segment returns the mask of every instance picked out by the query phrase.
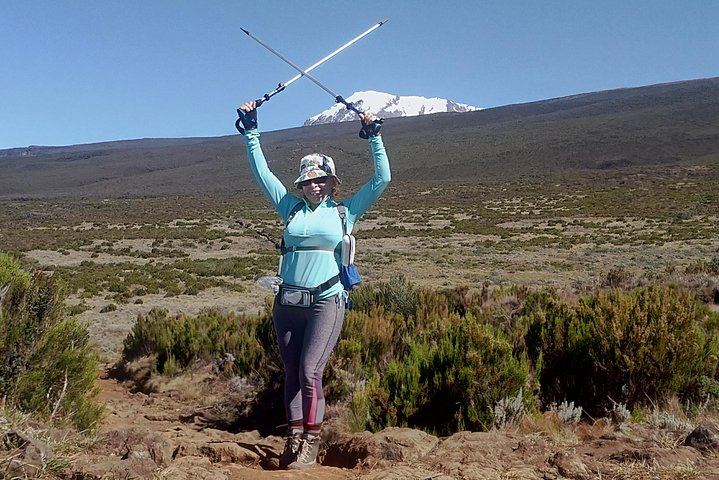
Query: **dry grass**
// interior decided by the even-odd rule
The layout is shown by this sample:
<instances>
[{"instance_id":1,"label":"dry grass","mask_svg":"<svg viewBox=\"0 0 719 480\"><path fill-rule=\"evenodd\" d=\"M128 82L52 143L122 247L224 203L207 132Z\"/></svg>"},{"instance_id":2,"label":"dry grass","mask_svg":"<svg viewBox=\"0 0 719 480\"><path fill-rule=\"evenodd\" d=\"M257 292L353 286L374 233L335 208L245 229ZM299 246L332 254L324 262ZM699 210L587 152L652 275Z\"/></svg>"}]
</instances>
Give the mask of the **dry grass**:
<instances>
[{"instance_id":1,"label":"dry grass","mask_svg":"<svg viewBox=\"0 0 719 480\"><path fill-rule=\"evenodd\" d=\"M567 446L577 446L580 442L580 436L574 428L563 423L560 419L556 411L548 411L536 416L524 416L517 427L517 431L525 435L537 434L556 445Z\"/></svg>"},{"instance_id":2,"label":"dry grass","mask_svg":"<svg viewBox=\"0 0 719 480\"><path fill-rule=\"evenodd\" d=\"M0 447L0 478L9 480L34 479L53 479L71 464L73 460L86 446L92 442L92 438L79 434L73 430L53 427L40 423L35 418L3 405L0 409L0 436L4 440Z\"/></svg>"},{"instance_id":3,"label":"dry grass","mask_svg":"<svg viewBox=\"0 0 719 480\"><path fill-rule=\"evenodd\" d=\"M614 467L609 475L600 477L610 480L690 480L704 478L700 468L694 464L689 462L687 464L670 466L668 467L661 466L652 461L639 461L635 462L624 463Z\"/></svg>"}]
</instances>

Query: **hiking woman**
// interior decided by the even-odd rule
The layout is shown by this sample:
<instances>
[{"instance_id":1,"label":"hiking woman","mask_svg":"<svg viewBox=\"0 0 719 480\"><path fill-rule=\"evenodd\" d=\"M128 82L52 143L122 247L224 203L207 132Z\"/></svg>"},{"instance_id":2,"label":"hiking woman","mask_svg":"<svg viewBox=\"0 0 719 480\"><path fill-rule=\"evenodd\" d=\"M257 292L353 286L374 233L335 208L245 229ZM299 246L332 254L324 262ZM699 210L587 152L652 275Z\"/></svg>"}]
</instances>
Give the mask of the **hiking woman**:
<instances>
[{"instance_id":1,"label":"hiking woman","mask_svg":"<svg viewBox=\"0 0 719 480\"><path fill-rule=\"evenodd\" d=\"M313 153L300 159L299 175L294 182L295 191L289 191L269 169L260 144L260 134L257 128L257 105L252 101L242 105L238 110L243 128L237 127L244 135L250 168L265 195L279 214L284 224L280 290L274 301L273 318L279 349L285 372L284 401L288 426L287 442L278 462L281 468L300 469L315 465L320 443L320 433L325 411L322 377L324 368L341 332L348 293L339 278L343 237L343 223L335 200L340 182L332 157L319 153ZM347 233L351 233L353 224L375 203L390 181L389 163L379 131L379 122L373 113L365 112L359 115L362 123L361 137L368 138L374 165L374 175L357 193L343 200Z\"/></svg>"}]
</instances>

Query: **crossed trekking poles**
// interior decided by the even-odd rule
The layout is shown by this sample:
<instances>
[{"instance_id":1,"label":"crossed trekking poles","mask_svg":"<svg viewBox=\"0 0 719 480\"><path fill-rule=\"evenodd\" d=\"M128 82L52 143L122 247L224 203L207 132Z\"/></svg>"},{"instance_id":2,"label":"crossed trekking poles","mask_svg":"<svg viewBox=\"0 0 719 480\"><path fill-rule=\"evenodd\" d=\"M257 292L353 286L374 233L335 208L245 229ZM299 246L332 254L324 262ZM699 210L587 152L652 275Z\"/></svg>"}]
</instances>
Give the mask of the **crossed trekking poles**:
<instances>
[{"instance_id":1,"label":"crossed trekking poles","mask_svg":"<svg viewBox=\"0 0 719 480\"><path fill-rule=\"evenodd\" d=\"M275 95L285 90L285 88L303 76L307 78L318 86L334 98L336 103L341 103L349 110L359 115L362 113L353 104L334 92L308 73L317 67L326 62L387 22L387 18L377 23L356 37L335 50L331 53L307 68L303 69L291 61L283 55L261 40L247 30L241 27L241 30L251 38L289 65L299 73L284 82L279 83L275 89L265 94L260 98L254 101L256 108L260 107L263 103L268 101ZM384 119L378 118L374 123L361 129L359 134L361 138L366 138L378 132ZM241 123L241 117L234 123L239 132L244 132ZM238 109L238 115L242 117L241 109Z\"/></svg>"}]
</instances>

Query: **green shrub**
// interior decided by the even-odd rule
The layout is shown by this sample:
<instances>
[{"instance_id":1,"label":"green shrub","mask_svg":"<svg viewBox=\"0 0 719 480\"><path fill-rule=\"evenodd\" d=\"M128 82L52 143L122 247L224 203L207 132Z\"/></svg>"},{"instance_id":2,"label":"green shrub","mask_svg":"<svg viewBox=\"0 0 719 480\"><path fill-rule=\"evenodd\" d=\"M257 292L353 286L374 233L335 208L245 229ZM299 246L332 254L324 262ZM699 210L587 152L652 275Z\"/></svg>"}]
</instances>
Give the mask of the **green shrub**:
<instances>
[{"instance_id":1,"label":"green shrub","mask_svg":"<svg viewBox=\"0 0 719 480\"><path fill-rule=\"evenodd\" d=\"M103 409L95 400L97 393L94 383L99 371L97 356L90 345L87 325L71 317L66 317L63 294L52 276L42 273L37 273L31 277L26 272L19 270L17 261L5 255L0 255L0 269L11 286L0 308L0 396L5 397L8 403L25 411L37 414L46 419L57 420L66 419L82 430L93 429L101 418Z\"/></svg>"},{"instance_id":2,"label":"green shrub","mask_svg":"<svg viewBox=\"0 0 719 480\"><path fill-rule=\"evenodd\" d=\"M378 427L397 425L424 429L442 434L449 434L463 429L484 430L491 428L494 420L493 406L504 397L516 395L519 390L526 385L528 377L527 362L514 357L511 344L506 336L489 325L477 322L470 316L464 318L456 317L442 319L447 323L440 328L422 331L409 345L404 356L391 360L381 378L374 398L381 398L380 389L385 393L383 403L375 406L375 416L371 423Z\"/></svg>"},{"instance_id":3,"label":"green shrub","mask_svg":"<svg viewBox=\"0 0 719 480\"><path fill-rule=\"evenodd\" d=\"M29 286L31 277L29 273L23 270L20 261L14 257L3 252L0 252L0 289L14 283L19 287L26 288Z\"/></svg>"},{"instance_id":4,"label":"green shrub","mask_svg":"<svg viewBox=\"0 0 719 480\"><path fill-rule=\"evenodd\" d=\"M80 303L75 305L69 306L66 309L68 315L70 316L74 316L79 315L84 312L90 310L90 306L83 302Z\"/></svg>"},{"instance_id":5,"label":"green shrub","mask_svg":"<svg viewBox=\"0 0 719 480\"><path fill-rule=\"evenodd\" d=\"M329 401L343 401L351 399L364 384L378 371L383 372L389 363L403 347L408 338L406 334L409 322L400 314L387 312L381 307L376 306L368 312L350 310L346 312L342 334L325 371L325 383L326 396Z\"/></svg>"},{"instance_id":6,"label":"green shrub","mask_svg":"<svg viewBox=\"0 0 719 480\"><path fill-rule=\"evenodd\" d=\"M111 303L101 307L101 308L99 312L102 313L107 313L112 312L117 310L117 305Z\"/></svg>"},{"instance_id":7,"label":"green shrub","mask_svg":"<svg viewBox=\"0 0 719 480\"><path fill-rule=\"evenodd\" d=\"M624 267L620 266L611 268L607 273L602 286L613 288L629 289L636 285L636 280L632 274Z\"/></svg>"},{"instance_id":8,"label":"green shrub","mask_svg":"<svg viewBox=\"0 0 719 480\"><path fill-rule=\"evenodd\" d=\"M82 430L93 429L102 416L103 408L92 400L99 393L94 385L99 373L98 361L95 353L91 350L87 325L73 318L66 318L51 327L41 339L31 357L27 370L20 375L12 395L17 403L23 410L39 412L51 418L61 413L69 417L75 426Z\"/></svg>"},{"instance_id":9,"label":"green shrub","mask_svg":"<svg viewBox=\"0 0 719 480\"><path fill-rule=\"evenodd\" d=\"M118 367L142 357L154 358L154 369L156 373L167 375L178 374L197 364L207 364L225 359L230 353L234 359L234 373L249 385L242 399L231 406L240 418L235 420L250 428L256 428L265 434L276 433L275 426L283 422L282 390L283 380L281 364L272 321L271 305L266 305L265 311L258 315L223 313L216 309L206 309L196 316L184 315L169 316L167 310L154 308L146 315L139 315L123 345L122 357Z\"/></svg>"},{"instance_id":10,"label":"green shrub","mask_svg":"<svg viewBox=\"0 0 719 480\"><path fill-rule=\"evenodd\" d=\"M474 302L469 309L467 301L457 303L453 295L417 287L399 277L387 284L380 284L376 287L363 286L359 296L361 307L347 312L343 333L328 368L326 384L330 401L343 400L349 393L353 428L375 430L394 425L408 426L446 434L467 428L481 430L491 428L494 419L493 406L502 398L515 395L528 381L527 361L513 357L513 346L509 336L468 311L478 307ZM478 296L475 302L482 302L482 297Z\"/></svg>"},{"instance_id":11,"label":"green shrub","mask_svg":"<svg viewBox=\"0 0 719 480\"><path fill-rule=\"evenodd\" d=\"M272 369L278 370L279 358L274 337L274 329L269 311L262 315L239 315L233 312L223 313L216 309L207 309L194 316L181 314L171 317L166 309L153 308L147 315L140 314L123 344L122 361L129 362L143 357L156 356L156 370L161 373L177 372L187 368L198 361L209 362L221 358L227 353L234 355L236 372L243 377L257 374L266 379Z\"/></svg>"},{"instance_id":12,"label":"green shrub","mask_svg":"<svg viewBox=\"0 0 719 480\"><path fill-rule=\"evenodd\" d=\"M529 355L538 373L542 399L547 405L568 400L582 406L591 416L601 416L611 411L614 403L623 402L631 408L651 402L660 402L675 394L688 401L697 400L701 377L716 377L715 357L719 351L714 333L706 330L707 308L694 297L673 287L644 287L628 293L613 288L582 299L576 307L565 304L555 296L546 293L533 296L524 306L529 330L525 339Z\"/></svg>"},{"instance_id":13,"label":"green shrub","mask_svg":"<svg viewBox=\"0 0 719 480\"><path fill-rule=\"evenodd\" d=\"M411 283L403 276L397 276L391 278L389 282L381 282L374 286L363 284L351 292L351 303L354 309L361 311L368 312L373 308L377 306L382 306L385 311L402 314L405 318L415 314L419 299L419 288Z\"/></svg>"},{"instance_id":14,"label":"green shrub","mask_svg":"<svg viewBox=\"0 0 719 480\"><path fill-rule=\"evenodd\" d=\"M685 268L685 272L689 274L697 274L702 273L710 275L719 275L719 256L715 255L710 260L702 259L697 259L692 262Z\"/></svg>"},{"instance_id":15,"label":"green shrub","mask_svg":"<svg viewBox=\"0 0 719 480\"><path fill-rule=\"evenodd\" d=\"M715 337L719 316L713 316L693 297L673 287L647 287L628 293L611 288L570 304L552 291L531 292L521 287L498 289L437 291L413 285L400 276L387 283L364 285L353 291L354 308L346 313L342 334L325 371L326 401L348 406L352 428L376 430L395 425L419 428L442 435L465 429L486 430L496 423L497 407L504 406L506 421L515 421L522 411L536 409L538 397L545 406L566 405L593 416L606 415L619 403L631 409L675 395L689 402L713 399L718 396L716 362L719 351ZM145 356L156 358L156 371L171 375L200 362L210 362L230 354L235 358L234 371L252 385L254 398L240 410L248 419L267 418L282 397L282 374L269 303L260 315L223 314L216 310L206 310L195 316L171 316L163 309L139 316L124 344L123 359L129 361Z\"/></svg>"}]
</instances>

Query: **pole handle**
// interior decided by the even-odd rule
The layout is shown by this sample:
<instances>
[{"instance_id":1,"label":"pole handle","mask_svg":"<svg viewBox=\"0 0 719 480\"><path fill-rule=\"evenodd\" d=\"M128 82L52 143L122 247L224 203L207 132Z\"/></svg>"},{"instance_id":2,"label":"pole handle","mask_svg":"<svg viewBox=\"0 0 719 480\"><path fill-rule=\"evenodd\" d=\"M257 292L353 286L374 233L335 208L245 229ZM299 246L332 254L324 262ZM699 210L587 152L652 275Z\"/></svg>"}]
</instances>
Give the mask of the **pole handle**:
<instances>
[{"instance_id":1,"label":"pole handle","mask_svg":"<svg viewBox=\"0 0 719 480\"><path fill-rule=\"evenodd\" d=\"M271 92L265 94L259 99L255 100L256 108L258 108L264 103L270 100L270 98L277 94L281 92L286 88L286 84L280 82L277 87Z\"/></svg>"},{"instance_id":2,"label":"pole handle","mask_svg":"<svg viewBox=\"0 0 719 480\"><path fill-rule=\"evenodd\" d=\"M339 95L335 97L335 102L337 103L341 103L349 110L357 114L358 115L361 113L352 103L347 101L340 95Z\"/></svg>"},{"instance_id":3,"label":"pole handle","mask_svg":"<svg viewBox=\"0 0 719 480\"><path fill-rule=\"evenodd\" d=\"M385 119L379 118L375 120L371 126L364 126L360 129L359 133L359 137L364 139L368 139L372 136L376 136L379 132L384 120ZM336 103L341 103L349 110L355 113L359 116L361 112L350 102L346 101L341 95L335 97Z\"/></svg>"},{"instance_id":4,"label":"pole handle","mask_svg":"<svg viewBox=\"0 0 719 480\"><path fill-rule=\"evenodd\" d=\"M285 83L280 83L276 89L271 92L265 94L261 97L255 100L255 108L259 108L262 104L270 100L271 97L284 90L286 87ZM242 125L239 117L235 123L235 127L240 133L244 135L245 130ZM240 114L238 108L238 116Z\"/></svg>"}]
</instances>

